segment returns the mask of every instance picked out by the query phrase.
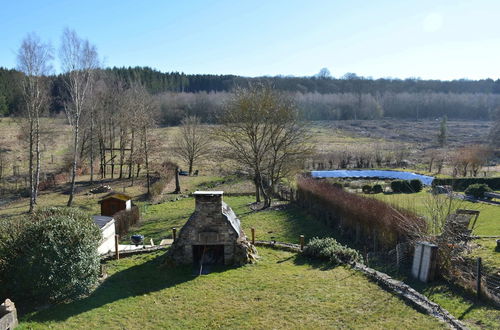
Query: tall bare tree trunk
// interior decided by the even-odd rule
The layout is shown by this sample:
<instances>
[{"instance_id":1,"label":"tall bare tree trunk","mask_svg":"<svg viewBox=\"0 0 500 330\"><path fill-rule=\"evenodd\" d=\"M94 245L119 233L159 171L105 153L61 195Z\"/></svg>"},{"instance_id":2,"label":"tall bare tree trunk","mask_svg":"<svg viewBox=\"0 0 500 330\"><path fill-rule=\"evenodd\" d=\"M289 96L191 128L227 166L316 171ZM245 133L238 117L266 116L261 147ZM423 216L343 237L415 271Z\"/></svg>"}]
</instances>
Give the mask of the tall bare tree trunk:
<instances>
[{"instance_id":1,"label":"tall bare tree trunk","mask_svg":"<svg viewBox=\"0 0 500 330\"><path fill-rule=\"evenodd\" d=\"M94 170L94 122L93 109L90 113L90 184L93 184Z\"/></svg>"},{"instance_id":2,"label":"tall bare tree trunk","mask_svg":"<svg viewBox=\"0 0 500 330\"><path fill-rule=\"evenodd\" d=\"M145 160L146 173L147 185L147 194L150 195L150 177L149 168L148 153L148 149L147 130L145 126L144 129L144 142Z\"/></svg>"},{"instance_id":3,"label":"tall bare tree trunk","mask_svg":"<svg viewBox=\"0 0 500 330\"><path fill-rule=\"evenodd\" d=\"M75 124L73 140L74 145L73 148L73 163L71 167L71 185L68 202L67 206L69 207L73 203L73 199L75 194L76 172L76 164L78 160L78 136L79 122L78 124L79 119L76 119Z\"/></svg>"},{"instance_id":4,"label":"tall bare tree trunk","mask_svg":"<svg viewBox=\"0 0 500 330\"><path fill-rule=\"evenodd\" d=\"M40 178L41 164L40 138L40 121L38 113L35 120L35 145L36 165L35 169L34 188L34 203L36 206L37 202L38 190Z\"/></svg>"},{"instance_id":5,"label":"tall bare tree trunk","mask_svg":"<svg viewBox=\"0 0 500 330\"><path fill-rule=\"evenodd\" d=\"M123 169L125 153L125 133L124 129L120 127L120 139L119 143L120 147L120 155L119 174L119 178L122 179L123 177Z\"/></svg>"},{"instance_id":6,"label":"tall bare tree trunk","mask_svg":"<svg viewBox=\"0 0 500 330\"><path fill-rule=\"evenodd\" d=\"M134 138L135 133L133 128L131 131L131 143L130 150L129 167L128 178L130 179L132 178L133 180L133 163L134 145Z\"/></svg>"},{"instance_id":7,"label":"tall bare tree trunk","mask_svg":"<svg viewBox=\"0 0 500 330\"><path fill-rule=\"evenodd\" d=\"M175 181L176 187L174 193L175 194L179 194L181 191L179 176L179 169L177 166L175 169Z\"/></svg>"},{"instance_id":8,"label":"tall bare tree trunk","mask_svg":"<svg viewBox=\"0 0 500 330\"><path fill-rule=\"evenodd\" d=\"M34 210L35 200L34 177L34 172L33 174L34 165L33 167L34 162L33 141L34 140L33 133L33 121L30 117L30 123L29 144L29 171L30 193L30 200L29 211L31 214Z\"/></svg>"},{"instance_id":9,"label":"tall bare tree trunk","mask_svg":"<svg viewBox=\"0 0 500 330\"><path fill-rule=\"evenodd\" d=\"M77 149L78 149L79 125L79 118L76 118L74 126L74 138L73 155L73 159L71 177L71 181L70 196L68 201L66 205L71 208L74 197L76 178L76 172L78 156Z\"/></svg>"},{"instance_id":10,"label":"tall bare tree trunk","mask_svg":"<svg viewBox=\"0 0 500 330\"><path fill-rule=\"evenodd\" d=\"M256 202L259 203L261 202L260 189L261 191L259 181L257 176L256 174L254 178L255 192L256 198Z\"/></svg>"}]
</instances>

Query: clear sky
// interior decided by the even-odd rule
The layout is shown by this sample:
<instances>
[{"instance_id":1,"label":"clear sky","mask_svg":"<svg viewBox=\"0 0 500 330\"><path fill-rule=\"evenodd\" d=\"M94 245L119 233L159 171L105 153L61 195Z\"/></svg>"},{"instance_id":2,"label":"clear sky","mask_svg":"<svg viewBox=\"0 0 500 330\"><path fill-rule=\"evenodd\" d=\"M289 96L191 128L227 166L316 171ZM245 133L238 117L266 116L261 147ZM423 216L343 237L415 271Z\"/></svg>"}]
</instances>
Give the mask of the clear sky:
<instances>
[{"instance_id":1,"label":"clear sky","mask_svg":"<svg viewBox=\"0 0 500 330\"><path fill-rule=\"evenodd\" d=\"M57 50L63 28L69 27L95 44L106 66L149 66L162 71L181 71L188 73L236 74L247 76L274 75L313 75L326 66L336 78L350 72L373 77L419 77L423 79L500 78L500 0L354 0L348 1L320 0L224 0L218 1L162 0L95 0L75 1L53 0L0 0L0 66L15 68L15 54L23 38L30 32L35 32Z\"/></svg>"}]
</instances>

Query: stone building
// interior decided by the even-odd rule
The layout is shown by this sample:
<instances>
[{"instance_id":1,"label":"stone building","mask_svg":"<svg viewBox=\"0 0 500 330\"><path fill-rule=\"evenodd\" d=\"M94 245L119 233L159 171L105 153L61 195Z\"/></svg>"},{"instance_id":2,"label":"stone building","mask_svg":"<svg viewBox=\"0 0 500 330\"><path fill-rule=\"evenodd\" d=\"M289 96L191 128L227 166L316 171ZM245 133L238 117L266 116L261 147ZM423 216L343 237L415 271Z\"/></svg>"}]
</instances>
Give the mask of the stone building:
<instances>
[{"instance_id":1,"label":"stone building","mask_svg":"<svg viewBox=\"0 0 500 330\"><path fill-rule=\"evenodd\" d=\"M198 191L193 194L195 198L195 210L186 223L180 231L178 236L167 253L167 263L172 264L218 264L229 265L250 263L254 261L257 255L255 248L247 239L241 227L240 221L236 216L232 209L223 201L223 191Z\"/></svg>"}]
</instances>

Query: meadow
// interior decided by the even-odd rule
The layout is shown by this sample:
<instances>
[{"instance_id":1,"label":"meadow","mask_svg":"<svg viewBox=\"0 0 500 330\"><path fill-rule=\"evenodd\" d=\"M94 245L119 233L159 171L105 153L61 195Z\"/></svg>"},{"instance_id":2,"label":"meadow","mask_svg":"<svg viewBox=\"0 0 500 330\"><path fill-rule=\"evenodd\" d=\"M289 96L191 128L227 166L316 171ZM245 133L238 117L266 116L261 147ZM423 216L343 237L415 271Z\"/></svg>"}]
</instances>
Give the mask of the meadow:
<instances>
[{"instance_id":1,"label":"meadow","mask_svg":"<svg viewBox=\"0 0 500 330\"><path fill-rule=\"evenodd\" d=\"M150 327L191 328L214 327L228 328L235 322L249 328L268 328L271 323L276 328L299 327L326 327L336 324L347 327L373 326L381 328L394 328L402 324L417 328L434 328L443 326L433 319L417 312L350 269L342 267L328 269L286 252L258 248L262 259L255 265L221 270L202 277L193 277L191 268L173 270L161 268L162 253L132 257L108 263L108 279L90 296L72 303L59 305L22 316L21 328L85 328L89 326L104 326L112 328L144 327L147 319ZM257 240L270 240L299 243L299 235L305 235L306 240L316 236L332 236L342 240L334 230L325 226L296 206L281 202L268 210L254 211L251 207L254 188L249 180L234 175L235 165L216 154L198 164L200 175L195 177L180 177L181 195L173 194L173 181L153 203L146 198L145 176L135 180L133 187L129 179L97 180L95 185L108 184L115 190L129 194L140 208L142 220L129 234L143 234L147 243L152 238L156 244L163 238L171 238L173 227L180 229L194 209L194 200L188 194L199 189L224 190L228 195L223 198L236 212L247 235L255 227ZM359 146L383 145L391 149L403 146L409 150L408 157L416 163L425 148L433 144L432 139L417 139L434 134L435 122L422 123L403 136L398 135L408 122L380 121L379 129L369 129L377 122L318 122L311 125L312 141L319 155ZM477 303L472 297L447 283L437 282L429 285L411 284L471 327L496 327L500 322L500 312L487 304ZM62 168L68 149L63 142L69 130L57 120L47 120L47 125L59 122L52 134L57 142L45 145L42 170L48 172ZM482 236L500 235L500 206L461 201L456 207L481 210L474 234ZM10 192L15 182L8 176L0 185L4 193L0 198L0 220L13 221L27 212L28 200ZM375 194L369 196L409 209L426 217L431 194L425 191L415 194ZM0 120L0 128L9 146L8 157L25 170L26 162L24 149L18 138L19 128L12 119ZM173 139L178 127L163 127L154 130L154 137L161 142L153 158L154 163L170 158L184 166L173 152ZM84 174L79 179L75 205L93 214L99 214L99 199L105 194L89 194L88 175ZM473 122L467 125L457 122L455 131L450 129L451 143L460 147L463 135L476 142L481 140L489 123ZM43 191L39 197L39 206L62 206L66 204L68 183ZM499 267L498 258L493 252L493 239L475 240L477 245L472 254L483 258L490 266ZM426 165L415 163L415 170L424 171ZM122 243L129 243L129 236L120 238ZM387 134L397 126L396 134Z\"/></svg>"}]
</instances>

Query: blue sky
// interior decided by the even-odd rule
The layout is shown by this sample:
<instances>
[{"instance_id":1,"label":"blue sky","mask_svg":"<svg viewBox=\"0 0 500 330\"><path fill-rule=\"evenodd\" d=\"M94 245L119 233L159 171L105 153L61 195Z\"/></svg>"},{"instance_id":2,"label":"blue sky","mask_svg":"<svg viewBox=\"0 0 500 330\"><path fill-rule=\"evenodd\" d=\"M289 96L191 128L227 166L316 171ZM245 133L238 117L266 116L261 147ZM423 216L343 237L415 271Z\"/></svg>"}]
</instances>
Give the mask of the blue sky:
<instances>
[{"instance_id":1,"label":"blue sky","mask_svg":"<svg viewBox=\"0 0 500 330\"><path fill-rule=\"evenodd\" d=\"M188 73L237 74L248 76L273 75L313 75L326 66L336 78L350 72L373 77L419 77L425 79L500 78L500 0L410 1L375 1L253 0L211 1L93 0L79 1L47 0L0 0L0 66L15 67L15 54L26 33L35 32L57 50L63 28L69 27L95 44L106 66L148 66L164 71L181 71Z\"/></svg>"}]
</instances>

